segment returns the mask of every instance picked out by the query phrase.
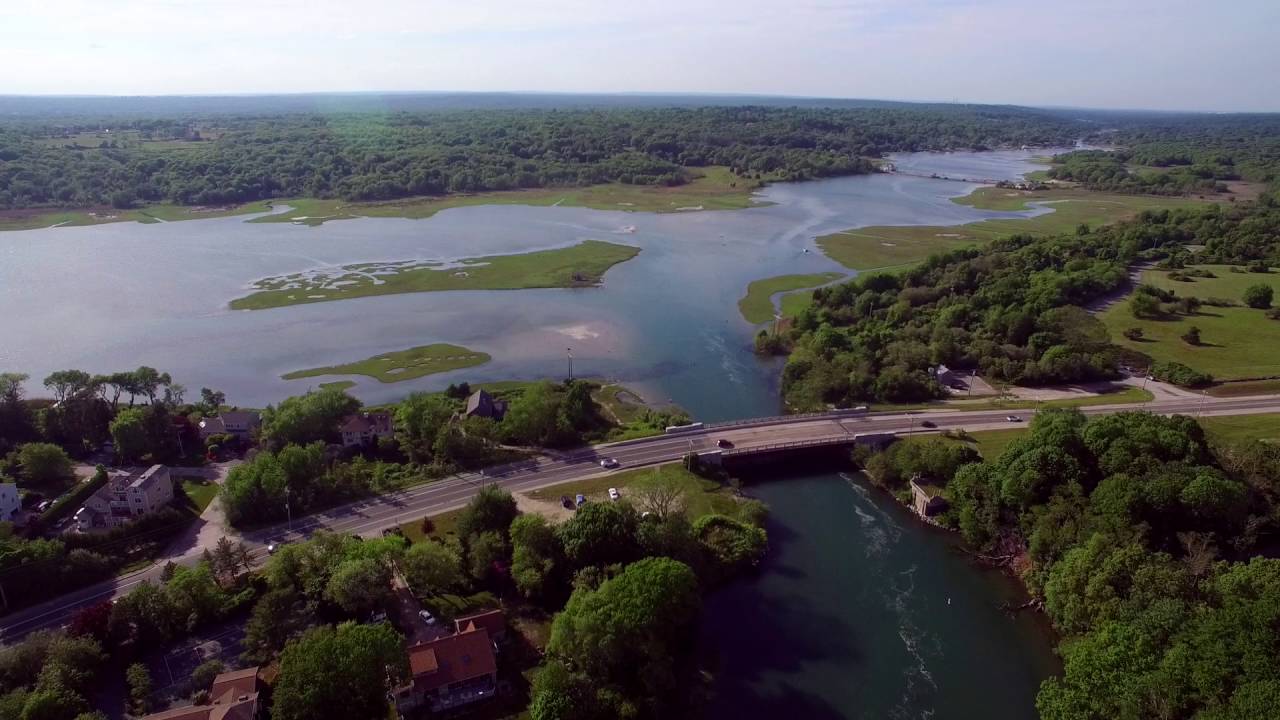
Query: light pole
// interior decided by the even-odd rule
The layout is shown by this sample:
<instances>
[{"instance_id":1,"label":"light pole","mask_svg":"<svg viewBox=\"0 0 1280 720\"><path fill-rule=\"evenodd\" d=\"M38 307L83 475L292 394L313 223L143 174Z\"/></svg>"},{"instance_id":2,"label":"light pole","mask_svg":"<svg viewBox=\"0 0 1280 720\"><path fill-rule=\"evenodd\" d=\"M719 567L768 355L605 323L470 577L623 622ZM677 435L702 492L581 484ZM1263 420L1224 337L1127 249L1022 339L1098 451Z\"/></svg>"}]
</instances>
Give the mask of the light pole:
<instances>
[{"instance_id":1,"label":"light pole","mask_svg":"<svg viewBox=\"0 0 1280 720\"><path fill-rule=\"evenodd\" d=\"M566 349L567 354L568 370L568 378L571 383L573 379L573 358L572 351L571 347Z\"/></svg>"},{"instance_id":2,"label":"light pole","mask_svg":"<svg viewBox=\"0 0 1280 720\"><path fill-rule=\"evenodd\" d=\"M288 521L289 532L292 533L291 505L290 504L290 493L291 489L286 485L285 492L285 502Z\"/></svg>"}]
</instances>

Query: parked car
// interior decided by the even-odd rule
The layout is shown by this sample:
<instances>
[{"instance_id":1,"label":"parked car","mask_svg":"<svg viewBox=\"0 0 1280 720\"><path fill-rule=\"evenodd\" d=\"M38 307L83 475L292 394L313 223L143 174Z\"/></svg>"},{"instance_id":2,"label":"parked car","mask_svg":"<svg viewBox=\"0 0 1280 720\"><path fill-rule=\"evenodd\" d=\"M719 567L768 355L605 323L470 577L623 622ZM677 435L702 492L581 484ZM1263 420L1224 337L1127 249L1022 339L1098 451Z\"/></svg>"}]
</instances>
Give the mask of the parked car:
<instances>
[{"instance_id":1,"label":"parked car","mask_svg":"<svg viewBox=\"0 0 1280 720\"><path fill-rule=\"evenodd\" d=\"M1021 417L1014 415L1010 415L1005 418L1009 422L1021 422Z\"/></svg>"},{"instance_id":2,"label":"parked car","mask_svg":"<svg viewBox=\"0 0 1280 720\"><path fill-rule=\"evenodd\" d=\"M418 613L419 617L426 623L429 625L433 625L436 623L436 619L434 617L429 611L425 609L421 609Z\"/></svg>"},{"instance_id":3,"label":"parked car","mask_svg":"<svg viewBox=\"0 0 1280 720\"><path fill-rule=\"evenodd\" d=\"M576 495L575 501L577 506L581 506L587 502L586 497L580 493Z\"/></svg>"},{"instance_id":4,"label":"parked car","mask_svg":"<svg viewBox=\"0 0 1280 720\"><path fill-rule=\"evenodd\" d=\"M619 464L617 460L613 458L605 458L600 461L600 467L607 469L613 469L619 467Z\"/></svg>"},{"instance_id":5,"label":"parked car","mask_svg":"<svg viewBox=\"0 0 1280 720\"><path fill-rule=\"evenodd\" d=\"M608 493L611 500L616 501L620 499L620 494L617 488L611 487L608 489Z\"/></svg>"},{"instance_id":6,"label":"parked car","mask_svg":"<svg viewBox=\"0 0 1280 720\"><path fill-rule=\"evenodd\" d=\"M724 448L733 448L734 444L730 441L723 438L717 439L717 447Z\"/></svg>"},{"instance_id":7,"label":"parked car","mask_svg":"<svg viewBox=\"0 0 1280 720\"><path fill-rule=\"evenodd\" d=\"M43 513L52 505L52 501L48 500L44 500L38 504L36 508L38 512Z\"/></svg>"},{"instance_id":8,"label":"parked car","mask_svg":"<svg viewBox=\"0 0 1280 720\"><path fill-rule=\"evenodd\" d=\"M271 543L266 546L266 550L269 555L274 555L281 545L276 543Z\"/></svg>"},{"instance_id":9,"label":"parked car","mask_svg":"<svg viewBox=\"0 0 1280 720\"><path fill-rule=\"evenodd\" d=\"M936 428L937 426L935 422L929 420L925 420L921 422L922 427L927 428Z\"/></svg>"},{"instance_id":10,"label":"parked car","mask_svg":"<svg viewBox=\"0 0 1280 720\"><path fill-rule=\"evenodd\" d=\"M575 506L574 501L570 497L566 495L562 495L560 499L562 506L569 509L573 509Z\"/></svg>"}]
</instances>

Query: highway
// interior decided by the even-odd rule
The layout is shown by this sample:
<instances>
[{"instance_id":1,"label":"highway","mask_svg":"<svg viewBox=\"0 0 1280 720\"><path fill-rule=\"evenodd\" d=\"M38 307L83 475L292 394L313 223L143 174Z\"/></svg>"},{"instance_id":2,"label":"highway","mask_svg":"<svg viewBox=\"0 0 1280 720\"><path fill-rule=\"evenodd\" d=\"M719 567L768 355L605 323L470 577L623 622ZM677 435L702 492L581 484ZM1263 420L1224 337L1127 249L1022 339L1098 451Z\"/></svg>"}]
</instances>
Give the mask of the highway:
<instances>
[{"instance_id":1,"label":"highway","mask_svg":"<svg viewBox=\"0 0 1280 720\"><path fill-rule=\"evenodd\" d=\"M623 470L679 461L688 451L714 450L721 439L728 440L736 452L789 442L837 440L861 433L923 434L961 428L970 431L1011 428L1032 418L1035 410L957 410L951 409L840 415L776 417L707 426L701 430L590 447L571 452L554 459L544 457L487 470L482 473L466 473L397 492L353 502L267 528L244 533L242 539L262 562L267 544L303 539L315 531L325 530L375 536L385 529L412 520L461 508L483 484L495 483L515 493L611 473L600 466L601 458L615 458ZM199 560L199 550L161 560L151 567L109 580L6 616L0 623L0 639L10 642L36 630L61 626L80 608L125 594L144 581L158 582L165 561L191 565ZM1102 405L1080 408L1088 416L1128 410L1146 410L1163 414L1239 415L1280 412L1280 395L1234 398L1197 397L1156 400L1144 404ZM1007 420L1010 415L1019 417L1018 423ZM935 427L925 428L926 420Z\"/></svg>"}]
</instances>

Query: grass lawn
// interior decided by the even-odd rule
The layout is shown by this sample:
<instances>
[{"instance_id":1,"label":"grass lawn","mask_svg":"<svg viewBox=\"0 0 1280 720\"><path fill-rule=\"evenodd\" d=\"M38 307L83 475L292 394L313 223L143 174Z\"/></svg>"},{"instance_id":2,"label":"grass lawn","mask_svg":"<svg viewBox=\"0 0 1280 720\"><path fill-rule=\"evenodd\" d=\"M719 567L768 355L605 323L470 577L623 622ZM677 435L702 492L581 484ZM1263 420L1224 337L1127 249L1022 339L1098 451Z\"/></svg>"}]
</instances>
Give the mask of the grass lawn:
<instances>
[{"instance_id":1,"label":"grass lawn","mask_svg":"<svg viewBox=\"0 0 1280 720\"><path fill-rule=\"evenodd\" d=\"M419 378L427 375L481 365L491 360L489 355L451 344L438 343L380 355L360 361L341 365L315 368L287 373L281 377L287 380L311 377L334 375L365 375L385 384Z\"/></svg>"},{"instance_id":2,"label":"grass lawn","mask_svg":"<svg viewBox=\"0 0 1280 720\"><path fill-rule=\"evenodd\" d=\"M57 225L70 227L122 222L156 223L162 221L169 222L265 212L268 208L264 201L238 205L207 207L191 207L166 204L145 206L137 209L122 210L105 207L82 209L61 209L0 211L0 231L39 229Z\"/></svg>"},{"instance_id":3,"label":"grass lawn","mask_svg":"<svg viewBox=\"0 0 1280 720\"><path fill-rule=\"evenodd\" d=\"M738 302L739 309L743 316L749 323L756 324L767 322L773 319L775 311L773 296L779 293L816 287L836 280L844 276L842 273L828 272L826 273L783 275L753 281L748 286L746 295Z\"/></svg>"},{"instance_id":4,"label":"grass lawn","mask_svg":"<svg viewBox=\"0 0 1280 720\"><path fill-rule=\"evenodd\" d=\"M1222 383L1211 386L1206 391L1210 396L1219 397L1238 397L1256 395L1280 393L1280 379L1272 379L1271 380L1243 381Z\"/></svg>"},{"instance_id":5,"label":"grass lawn","mask_svg":"<svg viewBox=\"0 0 1280 720\"><path fill-rule=\"evenodd\" d=\"M607 492L610 487L618 488L623 497L627 497L627 488L634 485L638 486L658 478L675 480L684 491L686 506L685 514L692 520L705 514L716 513L736 517L739 504L729 489L717 482L700 477L686 470L679 464L668 464L655 467L621 471L595 478L556 485L533 491L528 494L535 499L556 503L564 495L571 497L581 493L591 502L609 502Z\"/></svg>"},{"instance_id":6,"label":"grass lawn","mask_svg":"<svg viewBox=\"0 0 1280 720\"><path fill-rule=\"evenodd\" d=\"M960 399L922 403L897 404L887 403L874 403L869 406L871 411L877 412L917 410L953 410L964 411L1029 409L1041 407L1079 407L1130 403L1137 404L1151 401L1155 398L1151 392L1138 387L1124 386L1110 392L1073 398L1041 401L1017 399L975 399L971 401Z\"/></svg>"},{"instance_id":7,"label":"grass lawn","mask_svg":"<svg viewBox=\"0 0 1280 720\"><path fill-rule=\"evenodd\" d=\"M1199 421L1209 437L1214 441L1235 443L1253 440L1263 440L1280 441L1280 414L1255 414L1253 415L1223 416L1202 417Z\"/></svg>"},{"instance_id":8,"label":"grass lawn","mask_svg":"<svg viewBox=\"0 0 1280 720\"><path fill-rule=\"evenodd\" d=\"M609 210L672 212L699 210L737 209L759 205L751 196L761 182L736 176L725 167L714 166L692 169L698 176L691 183L673 187L650 186L610 183L578 188L545 188L430 197L420 197L373 203L353 203L335 199L298 198L277 201L292 208L289 212L254 219L250 222L290 222L309 225L318 225L328 221L366 217L395 217L415 219L427 218L442 210L456 207L503 204L542 206L558 205Z\"/></svg>"},{"instance_id":9,"label":"grass lawn","mask_svg":"<svg viewBox=\"0 0 1280 720\"><path fill-rule=\"evenodd\" d=\"M622 385L612 384L601 386L592 393L593 399L604 408L605 414L609 416L619 424L625 424L640 419L649 408L640 396Z\"/></svg>"},{"instance_id":10,"label":"grass lawn","mask_svg":"<svg viewBox=\"0 0 1280 720\"><path fill-rule=\"evenodd\" d=\"M203 512L217 495L220 486L205 478L192 476L180 476L181 486L183 491L189 499L197 516Z\"/></svg>"},{"instance_id":11,"label":"grass lawn","mask_svg":"<svg viewBox=\"0 0 1280 720\"><path fill-rule=\"evenodd\" d=\"M1280 375L1280 321L1268 319L1264 310L1249 308L1242 304L1236 307L1204 307L1194 316L1172 315L1165 319L1139 319L1132 316L1127 301L1121 301L1106 310L1101 317L1111 333L1113 342L1145 354L1158 361L1173 360L1211 374L1219 380L1266 378ZM1170 280L1168 271L1148 270L1143 275L1143 282L1175 291L1179 296L1224 298L1239 302L1246 286L1262 283L1270 284L1280 297L1280 273L1232 273L1227 266L1207 265L1202 267L1214 273L1215 278L1195 278L1193 282ZM1179 338L1192 326L1200 328L1203 344L1193 347ZM1123 330L1132 327L1141 327L1145 337L1135 342L1123 337Z\"/></svg>"},{"instance_id":12,"label":"grass lawn","mask_svg":"<svg viewBox=\"0 0 1280 720\"><path fill-rule=\"evenodd\" d=\"M598 285L607 271L616 264L632 259L640 252L639 248L596 240L587 240L571 247L517 254L466 259L447 267L440 267L440 263L404 262L358 263L331 270L311 271L263 279L254 284L258 291L229 303L232 309L259 309L380 295L428 291L587 287Z\"/></svg>"},{"instance_id":13,"label":"grass lawn","mask_svg":"<svg viewBox=\"0 0 1280 720\"><path fill-rule=\"evenodd\" d=\"M420 542L428 538L441 541L456 537L456 531L457 523L462 511L455 510L436 515L430 516L432 528L430 533L424 533L422 518L407 522L400 526L406 538L411 542Z\"/></svg>"},{"instance_id":14,"label":"grass lawn","mask_svg":"<svg viewBox=\"0 0 1280 720\"><path fill-rule=\"evenodd\" d=\"M954 226L879 226L842 231L818 238L818 244L828 256L848 267L862 270L885 268L917 262L936 252L977 244L1018 233L1041 235L1071 232L1081 223L1096 226L1130 218L1143 210L1181 207L1198 202L1192 199L1098 193L1084 190L1058 188L1041 191L1024 191L1002 188L984 187L952 201L985 210L1008 211L1024 211L1034 208L1027 203L1051 203L1055 211L1030 218L995 219Z\"/></svg>"}]
</instances>

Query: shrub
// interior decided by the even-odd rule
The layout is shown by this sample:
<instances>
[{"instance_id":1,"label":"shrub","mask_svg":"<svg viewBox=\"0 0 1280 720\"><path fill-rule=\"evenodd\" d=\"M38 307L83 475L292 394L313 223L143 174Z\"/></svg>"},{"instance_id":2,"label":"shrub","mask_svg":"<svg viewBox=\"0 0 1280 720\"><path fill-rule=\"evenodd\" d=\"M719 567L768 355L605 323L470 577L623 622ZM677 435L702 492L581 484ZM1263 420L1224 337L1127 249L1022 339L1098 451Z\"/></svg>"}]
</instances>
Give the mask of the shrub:
<instances>
[{"instance_id":1,"label":"shrub","mask_svg":"<svg viewBox=\"0 0 1280 720\"><path fill-rule=\"evenodd\" d=\"M1179 362L1169 361L1154 364L1151 369L1151 375L1159 380L1169 382L1184 387L1199 387L1213 383L1213 378L1210 374L1199 371Z\"/></svg>"},{"instance_id":2,"label":"shrub","mask_svg":"<svg viewBox=\"0 0 1280 720\"><path fill-rule=\"evenodd\" d=\"M1188 344L1195 346L1201 345L1202 341L1200 328L1193 326L1181 335L1181 339Z\"/></svg>"},{"instance_id":3,"label":"shrub","mask_svg":"<svg viewBox=\"0 0 1280 720\"><path fill-rule=\"evenodd\" d=\"M1271 307L1274 294L1273 288L1269 285L1265 284L1257 284L1247 287L1243 295L1243 299L1246 305L1252 308L1261 309L1266 309Z\"/></svg>"},{"instance_id":4,"label":"shrub","mask_svg":"<svg viewBox=\"0 0 1280 720\"><path fill-rule=\"evenodd\" d=\"M1132 341L1137 341L1142 339L1144 332L1142 328L1138 327L1132 327L1127 329L1123 333L1124 337Z\"/></svg>"}]
</instances>

